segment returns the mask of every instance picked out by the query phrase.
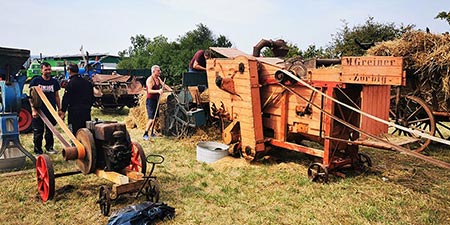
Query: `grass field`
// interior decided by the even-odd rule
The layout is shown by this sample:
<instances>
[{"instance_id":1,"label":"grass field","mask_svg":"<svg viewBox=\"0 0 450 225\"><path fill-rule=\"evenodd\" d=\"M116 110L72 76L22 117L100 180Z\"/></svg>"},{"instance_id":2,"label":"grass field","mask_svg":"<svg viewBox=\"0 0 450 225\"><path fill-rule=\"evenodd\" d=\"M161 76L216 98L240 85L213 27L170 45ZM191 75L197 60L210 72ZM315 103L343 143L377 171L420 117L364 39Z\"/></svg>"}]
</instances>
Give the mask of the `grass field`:
<instances>
[{"instance_id":1,"label":"grass field","mask_svg":"<svg viewBox=\"0 0 450 225\"><path fill-rule=\"evenodd\" d=\"M215 140L219 135L202 135L187 139L156 138L149 141L141 140L142 131L133 128L130 132L132 139L141 143L147 155L152 153L164 155L166 161L156 169L155 173L161 185L161 201L176 209L176 218L163 224L450 224L450 172L409 156L390 151L360 147L361 151L371 156L374 165L369 171L363 174L348 173L345 179L331 176L330 182L324 185L310 182L306 174L307 168L315 159L304 155L291 152L280 152L281 157L269 157L260 162L249 164L244 159L226 158L212 164L200 163L196 161L196 142L203 140ZM94 175L73 175L56 179L56 194L53 200L43 203L38 196L35 173L31 161L27 160L25 171L19 175L12 176L7 173L0 174L1 224L106 224L109 218L102 216L96 202L100 185L111 183ZM77 169L73 162L65 162L60 155L51 155L56 173L72 171ZM450 150L448 146L444 147L435 145L424 153L450 163ZM136 200L129 196L122 196L112 204L112 211L133 204L144 202L144 198ZM94 110L93 115L101 119L123 121L127 112L106 115L99 110ZM26 149L32 151L32 134L20 135L21 142ZM57 150L62 148L59 142L55 141Z\"/></svg>"}]
</instances>

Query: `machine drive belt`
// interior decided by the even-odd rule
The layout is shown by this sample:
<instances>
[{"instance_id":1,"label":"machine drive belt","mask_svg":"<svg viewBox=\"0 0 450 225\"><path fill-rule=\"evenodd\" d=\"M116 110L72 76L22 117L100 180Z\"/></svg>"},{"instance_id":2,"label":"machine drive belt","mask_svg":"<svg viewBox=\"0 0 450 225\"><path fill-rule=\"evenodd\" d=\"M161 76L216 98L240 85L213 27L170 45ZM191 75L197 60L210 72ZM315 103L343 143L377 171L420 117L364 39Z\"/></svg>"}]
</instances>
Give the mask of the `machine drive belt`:
<instances>
[{"instance_id":1,"label":"machine drive belt","mask_svg":"<svg viewBox=\"0 0 450 225\"><path fill-rule=\"evenodd\" d=\"M43 103L47 108L58 124L64 132L75 145L77 149L78 153L78 158L84 158L85 154L85 149L83 145L81 143L73 134L66 125L63 120L59 117L57 112L55 110L52 105L47 98L40 87L36 86L37 87L33 87L34 91L38 94ZM64 141L62 141L63 143L64 145Z\"/></svg>"},{"instance_id":2,"label":"machine drive belt","mask_svg":"<svg viewBox=\"0 0 450 225\"><path fill-rule=\"evenodd\" d=\"M313 106L329 116L340 123L348 127L353 130L360 132L374 139L384 143L388 145L393 149L411 156L421 159L438 166L445 168L450 169L450 163L449 163L427 156L421 154L410 150L398 145L394 144L363 131L357 127L340 119L328 112L322 109L318 106L312 103L302 96L297 93L293 90L286 86L281 83L278 84L293 94L301 98L305 101L312 104ZM282 70L282 72L298 82L321 95L330 99L338 104L342 105L375 120L380 121L380 120L384 123L388 123L389 126L391 123L380 119L371 115L354 108L343 103L333 98L314 88L305 82L301 80L292 74L288 71ZM403 129L408 129L407 127Z\"/></svg>"}]
</instances>

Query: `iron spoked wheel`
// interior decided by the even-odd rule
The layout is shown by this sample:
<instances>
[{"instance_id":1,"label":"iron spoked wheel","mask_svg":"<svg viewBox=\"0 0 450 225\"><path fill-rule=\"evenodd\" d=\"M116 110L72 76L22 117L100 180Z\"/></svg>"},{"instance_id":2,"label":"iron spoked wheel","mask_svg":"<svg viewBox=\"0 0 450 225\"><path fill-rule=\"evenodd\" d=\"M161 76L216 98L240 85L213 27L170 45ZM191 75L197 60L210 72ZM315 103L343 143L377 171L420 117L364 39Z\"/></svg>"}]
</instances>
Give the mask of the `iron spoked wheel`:
<instances>
[{"instance_id":1,"label":"iron spoked wheel","mask_svg":"<svg viewBox=\"0 0 450 225\"><path fill-rule=\"evenodd\" d=\"M111 202L110 197L110 191L108 187L104 185L101 185L99 191L99 198L97 201L98 205L99 204L102 215L107 216L109 215Z\"/></svg>"},{"instance_id":2,"label":"iron spoked wheel","mask_svg":"<svg viewBox=\"0 0 450 225\"><path fill-rule=\"evenodd\" d=\"M180 109L176 109L175 112L176 112L174 120L175 131L175 135L179 138L182 137L187 136L190 134L189 123L189 118L184 111L185 110ZM175 107L183 107L178 105Z\"/></svg>"},{"instance_id":3,"label":"iron spoked wheel","mask_svg":"<svg viewBox=\"0 0 450 225\"><path fill-rule=\"evenodd\" d=\"M139 143L135 142L132 142L132 149L131 164L127 167L131 170L145 174L146 172L147 166L146 157L144 151L142 147Z\"/></svg>"},{"instance_id":4,"label":"iron spoked wheel","mask_svg":"<svg viewBox=\"0 0 450 225\"><path fill-rule=\"evenodd\" d=\"M145 189L144 195L146 196L146 200L155 203L159 202L160 194L160 186L159 182L155 179L151 179L149 180L149 184Z\"/></svg>"},{"instance_id":5,"label":"iron spoked wheel","mask_svg":"<svg viewBox=\"0 0 450 225\"><path fill-rule=\"evenodd\" d=\"M411 129L420 131L433 136L436 130L436 124L435 119L432 112L430 108L424 101L417 97L413 96L401 96L397 104L396 103L396 96L391 96L389 116L391 121L397 124ZM418 137L410 132L406 132L396 128L392 128L391 134L402 136L407 136L418 140L409 143L402 146L416 152L420 152L424 150L430 144L431 140L422 137Z\"/></svg>"},{"instance_id":6,"label":"iron spoked wheel","mask_svg":"<svg viewBox=\"0 0 450 225\"><path fill-rule=\"evenodd\" d=\"M81 143L84 146L85 150L85 156L83 159L79 159L75 162L83 174L87 174L91 173L95 171L96 157L96 149L94 139L92 134L89 129L85 128L82 128L77 131L76 136L76 137Z\"/></svg>"},{"instance_id":7,"label":"iron spoked wheel","mask_svg":"<svg viewBox=\"0 0 450 225\"><path fill-rule=\"evenodd\" d=\"M312 163L308 168L308 177L311 181L319 183L327 183L328 181L328 171L326 167L323 164L319 163Z\"/></svg>"},{"instance_id":8,"label":"iron spoked wheel","mask_svg":"<svg viewBox=\"0 0 450 225\"><path fill-rule=\"evenodd\" d=\"M50 200L54 197L55 191L55 182L54 171L52 163L49 156L45 154L44 154L37 156L36 163L36 170L38 187L38 191L43 202L47 202L45 201Z\"/></svg>"},{"instance_id":9,"label":"iron spoked wheel","mask_svg":"<svg viewBox=\"0 0 450 225\"><path fill-rule=\"evenodd\" d=\"M358 159L359 169L363 172L367 172L372 166L372 162L369 156L363 153L358 153Z\"/></svg>"}]
</instances>

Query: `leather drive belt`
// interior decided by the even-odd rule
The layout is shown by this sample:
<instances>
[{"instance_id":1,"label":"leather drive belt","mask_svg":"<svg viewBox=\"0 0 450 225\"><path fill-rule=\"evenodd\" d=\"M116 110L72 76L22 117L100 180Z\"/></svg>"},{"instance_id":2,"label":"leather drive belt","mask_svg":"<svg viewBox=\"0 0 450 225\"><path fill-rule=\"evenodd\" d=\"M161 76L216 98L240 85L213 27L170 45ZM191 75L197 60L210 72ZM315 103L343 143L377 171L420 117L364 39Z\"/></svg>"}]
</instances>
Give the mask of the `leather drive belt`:
<instances>
[{"instance_id":1,"label":"leather drive belt","mask_svg":"<svg viewBox=\"0 0 450 225\"><path fill-rule=\"evenodd\" d=\"M50 113L64 132L75 145L77 152L77 159L82 159L86 156L85 148L82 144L73 134L69 129L62 119L60 118L58 114L45 95L40 87L36 86L32 88L32 92L34 91L39 96L33 96L33 93L31 98L39 97L42 102L47 108ZM65 148L70 148L71 146L63 137L53 125L42 111L40 108L35 108L43 121L52 132L61 142Z\"/></svg>"}]
</instances>

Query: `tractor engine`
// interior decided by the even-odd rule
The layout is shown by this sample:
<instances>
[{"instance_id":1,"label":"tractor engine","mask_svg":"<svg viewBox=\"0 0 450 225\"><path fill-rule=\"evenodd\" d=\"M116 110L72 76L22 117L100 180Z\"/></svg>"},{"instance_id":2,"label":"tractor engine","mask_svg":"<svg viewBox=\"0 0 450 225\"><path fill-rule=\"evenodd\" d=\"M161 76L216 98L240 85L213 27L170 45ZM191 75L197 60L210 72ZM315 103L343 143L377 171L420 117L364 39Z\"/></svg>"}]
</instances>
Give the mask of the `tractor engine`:
<instances>
[{"instance_id":1,"label":"tractor engine","mask_svg":"<svg viewBox=\"0 0 450 225\"><path fill-rule=\"evenodd\" d=\"M130 137L126 129L125 124L114 122L88 121L87 126L93 133L97 156L97 168L102 169L106 171L114 171L118 172L128 166L131 162L132 146Z\"/></svg>"}]
</instances>

